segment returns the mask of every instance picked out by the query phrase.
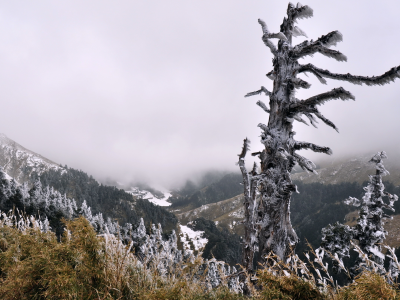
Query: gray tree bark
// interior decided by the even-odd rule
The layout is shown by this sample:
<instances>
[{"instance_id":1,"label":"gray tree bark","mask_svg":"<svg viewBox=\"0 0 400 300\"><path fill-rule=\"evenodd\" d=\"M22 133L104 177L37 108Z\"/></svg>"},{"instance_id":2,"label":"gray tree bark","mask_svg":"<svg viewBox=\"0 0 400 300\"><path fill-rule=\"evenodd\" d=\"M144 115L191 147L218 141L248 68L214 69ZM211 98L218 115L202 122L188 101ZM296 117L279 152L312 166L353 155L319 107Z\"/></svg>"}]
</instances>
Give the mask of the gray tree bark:
<instances>
[{"instance_id":1,"label":"gray tree bark","mask_svg":"<svg viewBox=\"0 0 400 300\"><path fill-rule=\"evenodd\" d=\"M311 17L313 13L312 9L307 6L288 4L287 14L277 34L270 33L264 21L258 20L262 28L263 34L262 39L264 43L271 51L273 55L273 70L266 75L273 81L273 88L272 93L262 86L260 90L245 95L246 97L262 94L269 96L269 108L260 100L256 104L269 114L268 125L262 124L257 125L262 129L261 140L264 150L252 154L260 157L261 171L258 175L255 166L251 172L246 171L244 160L248 149L249 140L245 140L242 152L239 156L239 164L243 177L245 199L244 203L245 211L245 234L242 264L247 270L252 270L254 253L259 251L262 259L272 251L282 259L286 258L297 244L298 238L292 227L290 219L290 201L292 193L298 190L291 180L290 174L296 163L305 170L315 173L315 166L310 160L297 154L297 150L305 149L328 154L333 153L329 147L322 147L311 143L294 140L293 121L307 123L301 116L307 117L311 124L316 127L317 119L338 131L337 127L320 113L317 106L334 99L348 100L355 99L351 93L340 87L304 100L296 99L294 91L298 89L311 87L309 83L297 77L301 73L308 72L317 77L321 83L326 84L325 78L348 81L355 84L382 85L390 82L400 76L400 67L393 68L381 76L364 77L347 74L337 74L318 68L311 64L302 65L297 61L302 57L318 53L335 59L339 61L346 61L347 57L338 51L329 48L343 39L340 32L334 31L322 36L315 41L305 41L293 47L292 42L293 37L306 34L294 24L298 19ZM274 38L279 40L277 46L270 40Z\"/></svg>"}]
</instances>

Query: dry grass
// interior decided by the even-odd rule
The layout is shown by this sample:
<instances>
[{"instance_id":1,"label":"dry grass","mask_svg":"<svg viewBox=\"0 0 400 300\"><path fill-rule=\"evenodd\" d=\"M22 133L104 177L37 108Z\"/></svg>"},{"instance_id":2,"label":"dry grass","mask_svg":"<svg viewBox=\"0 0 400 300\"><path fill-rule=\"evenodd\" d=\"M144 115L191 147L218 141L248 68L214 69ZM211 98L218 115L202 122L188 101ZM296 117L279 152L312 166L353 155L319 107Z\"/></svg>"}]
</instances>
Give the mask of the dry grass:
<instances>
[{"instance_id":1,"label":"dry grass","mask_svg":"<svg viewBox=\"0 0 400 300\"><path fill-rule=\"evenodd\" d=\"M22 231L8 226L0 226L0 299L149 299L240 299L244 296L231 292L225 287L211 289L201 280L201 276L194 277L200 273L200 262L178 266L162 276L151 265L143 264L132 252L129 246L123 245L118 239L111 235L99 237L86 219L82 217L72 221L65 221L67 229L60 243L52 232L45 233L36 228L28 228Z\"/></svg>"},{"instance_id":2,"label":"dry grass","mask_svg":"<svg viewBox=\"0 0 400 300\"><path fill-rule=\"evenodd\" d=\"M379 274L364 272L349 286L339 288L334 286L329 280L325 281L323 277L314 277L316 273L309 271L310 266L294 257L290 263L284 264L271 256L269 261L274 262L267 267L261 268L253 285L249 285L251 297L233 293L224 285L212 289L205 279L205 270L200 267L203 262L199 256L196 261L179 264L168 270L166 274L159 274L150 262L142 262L133 254L129 245L123 245L118 239L111 235L98 236L86 219L82 217L71 221L65 221L67 230L60 243L52 232L44 233L37 228L27 228L20 230L0 222L0 299L127 299L154 300L224 299L228 300L241 299L330 299L334 300L349 299L400 299L396 285L388 284L387 280ZM322 275L324 266L319 266Z\"/></svg>"}]
</instances>

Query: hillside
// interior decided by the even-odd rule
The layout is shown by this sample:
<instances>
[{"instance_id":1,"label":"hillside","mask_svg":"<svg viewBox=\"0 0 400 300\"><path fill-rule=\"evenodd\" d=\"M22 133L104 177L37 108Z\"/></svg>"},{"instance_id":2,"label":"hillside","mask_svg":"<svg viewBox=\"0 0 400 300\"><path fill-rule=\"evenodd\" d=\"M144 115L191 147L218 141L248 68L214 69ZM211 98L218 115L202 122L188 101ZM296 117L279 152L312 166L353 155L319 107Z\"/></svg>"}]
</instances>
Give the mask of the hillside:
<instances>
[{"instance_id":1,"label":"hillside","mask_svg":"<svg viewBox=\"0 0 400 300\"><path fill-rule=\"evenodd\" d=\"M168 209L176 213L181 213L187 211L209 204L218 202L224 200L229 199L242 193L243 189L241 184L242 180L241 174L237 173L229 173L214 181L205 186L198 189L195 187L189 188L185 187L181 190L173 191L172 196L168 199L172 204Z\"/></svg>"},{"instance_id":2,"label":"hillside","mask_svg":"<svg viewBox=\"0 0 400 300\"><path fill-rule=\"evenodd\" d=\"M375 169L373 165L368 162L372 155L371 154L349 158L331 159L326 159L317 164L318 168L317 170L318 174L303 171L292 174L292 180L296 181L300 181L304 183L314 183L318 182L324 184L336 184L346 182L353 182L362 183L368 180L368 176L373 173ZM390 174L383 179L396 185L400 185L400 166L397 162L397 159L389 157L384 163L387 170L389 170Z\"/></svg>"},{"instance_id":3,"label":"hillside","mask_svg":"<svg viewBox=\"0 0 400 300\"><path fill-rule=\"evenodd\" d=\"M109 218L122 224L128 223L137 224L140 218L144 219L146 226L160 223L166 233L167 232L177 228L177 219L173 214L141 197L135 197L121 189L111 186L101 184L91 176L82 171L66 167L62 167L58 164L20 145L3 134L0 134L0 164L6 174L21 184L25 182L31 187L35 181L40 180L43 186L49 186L70 198L75 199L78 205L81 205L85 199L87 204L91 207L94 213L103 213L105 218Z\"/></svg>"}]
</instances>

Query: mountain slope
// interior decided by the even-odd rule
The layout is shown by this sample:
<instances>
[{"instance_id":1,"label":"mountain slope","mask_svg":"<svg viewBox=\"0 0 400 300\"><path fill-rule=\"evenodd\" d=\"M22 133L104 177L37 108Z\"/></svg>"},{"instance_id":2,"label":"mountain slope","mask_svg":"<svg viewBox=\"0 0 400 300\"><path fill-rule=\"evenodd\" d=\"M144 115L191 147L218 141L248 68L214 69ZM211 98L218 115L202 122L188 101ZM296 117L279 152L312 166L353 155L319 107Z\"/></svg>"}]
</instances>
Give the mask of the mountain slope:
<instances>
[{"instance_id":1,"label":"mountain slope","mask_svg":"<svg viewBox=\"0 0 400 300\"><path fill-rule=\"evenodd\" d=\"M237 173L230 173L225 175L221 178L214 182L200 189L195 191L191 194L182 196L179 192L173 192L173 197L169 198L169 200L172 204L168 209L175 212L180 213L206 205L206 204L215 203L222 200L225 200L238 195L243 192L242 182L242 178L241 174Z\"/></svg>"},{"instance_id":2,"label":"mountain slope","mask_svg":"<svg viewBox=\"0 0 400 300\"><path fill-rule=\"evenodd\" d=\"M130 223L134 224L138 223L140 218L144 219L146 226L160 223L166 232L177 228L177 219L174 215L163 208L155 205L144 199L138 199L123 190L112 186L108 186L100 184L91 176L82 171L79 171L72 168L62 167L48 159L20 145L3 134L0 134L0 165L8 175L15 179L19 183L27 182L31 187L35 181L40 180L43 186L49 186L53 188L71 199L75 199L79 206L86 200L87 204L91 207L94 213L103 213L104 217L108 217L120 224Z\"/></svg>"},{"instance_id":3,"label":"mountain slope","mask_svg":"<svg viewBox=\"0 0 400 300\"><path fill-rule=\"evenodd\" d=\"M0 133L0 166L2 166L5 172L16 180L16 181L21 183L29 180L32 173L42 174L44 172L50 170L57 170L64 171L64 169L58 164L32 151L25 148L6 136L5 134Z\"/></svg>"},{"instance_id":4,"label":"mountain slope","mask_svg":"<svg viewBox=\"0 0 400 300\"><path fill-rule=\"evenodd\" d=\"M292 180L299 181L306 183L314 183L318 182L324 184L336 184L344 182L356 182L361 184L365 181L368 181L369 175L375 173L375 169L373 164L369 163L369 161L372 155L360 155L360 156L347 159L342 158L333 160L327 160L319 164L320 168L317 170L318 174L303 172L299 172L291 175ZM390 171L390 175L384 177L384 180L391 182L396 185L400 185L400 167L397 162L397 159L388 157L384 162L386 169Z\"/></svg>"}]
</instances>

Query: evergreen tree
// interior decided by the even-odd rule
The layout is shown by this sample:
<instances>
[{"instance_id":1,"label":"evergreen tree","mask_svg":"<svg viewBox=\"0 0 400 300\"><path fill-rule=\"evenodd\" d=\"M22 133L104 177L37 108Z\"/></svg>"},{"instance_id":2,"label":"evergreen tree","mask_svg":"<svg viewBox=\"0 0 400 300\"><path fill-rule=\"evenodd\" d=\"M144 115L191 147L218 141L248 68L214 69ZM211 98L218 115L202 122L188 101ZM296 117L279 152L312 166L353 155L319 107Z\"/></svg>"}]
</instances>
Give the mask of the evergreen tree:
<instances>
[{"instance_id":1,"label":"evergreen tree","mask_svg":"<svg viewBox=\"0 0 400 300\"><path fill-rule=\"evenodd\" d=\"M327 101L340 99L344 100L355 99L351 93L340 87L304 100L296 99L294 90L302 88L309 88L310 84L297 76L303 73L310 73L317 77L321 83L326 84L326 78L346 81L354 84L381 85L389 83L400 76L400 67L395 67L380 76L357 76L349 74L337 74L317 67L312 64L300 64L298 59L318 53L340 61L346 61L347 57L340 52L329 48L342 40L342 34L338 31L333 31L315 40L307 40L297 45L292 44L293 37L307 35L294 23L303 18L313 17L313 11L309 6L300 4L294 5L289 3L285 17L278 33L270 32L265 22L259 19L263 34L262 39L273 55L273 70L268 73L267 77L274 81L273 90L269 91L264 87L257 91L247 94L246 96L259 95L263 93L269 97L269 107L261 101L256 102L269 116L268 124L258 124L262 131L261 142L265 148L260 152L252 153L261 159L261 172L257 174L255 168L249 174L245 168L244 158L247 150L248 141L246 139L239 159L239 163L243 176L245 200L245 218L246 234L243 254L243 265L247 268L251 268L253 252L259 249L261 259L272 251L281 258L286 258L298 242L298 238L291 224L289 207L292 193L296 191L296 187L291 180L290 174L296 164L305 170L314 172L315 165L308 159L300 155L295 151L306 149L327 154L332 154L331 148L319 146L308 142L294 140L293 121L307 123L301 116L307 117L312 125L316 127L317 119L338 131L334 123L322 115L318 107ZM271 39L279 39L277 46L273 43Z\"/></svg>"}]
</instances>

